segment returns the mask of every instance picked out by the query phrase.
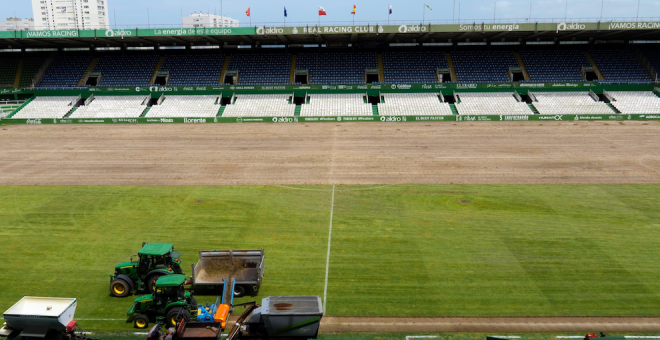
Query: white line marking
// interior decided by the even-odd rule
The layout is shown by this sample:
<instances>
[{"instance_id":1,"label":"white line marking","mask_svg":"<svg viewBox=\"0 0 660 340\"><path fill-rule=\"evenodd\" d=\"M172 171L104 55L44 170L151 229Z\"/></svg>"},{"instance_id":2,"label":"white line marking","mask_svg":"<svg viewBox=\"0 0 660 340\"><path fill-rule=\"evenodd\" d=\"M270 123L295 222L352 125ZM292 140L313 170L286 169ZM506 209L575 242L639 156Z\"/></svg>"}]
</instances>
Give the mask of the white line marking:
<instances>
[{"instance_id":1,"label":"white line marking","mask_svg":"<svg viewBox=\"0 0 660 340\"><path fill-rule=\"evenodd\" d=\"M584 339L585 336L556 336L556 338L565 339Z\"/></svg>"},{"instance_id":2,"label":"white line marking","mask_svg":"<svg viewBox=\"0 0 660 340\"><path fill-rule=\"evenodd\" d=\"M494 337L508 339L518 339L522 337L518 336L514 336L498 335L491 335L491 337Z\"/></svg>"},{"instance_id":3,"label":"white line marking","mask_svg":"<svg viewBox=\"0 0 660 340\"><path fill-rule=\"evenodd\" d=\"M94 333L92 332L81 332L81 334L85 335L89 335Z\"/></svg>"},{"instance_id":4,"label":"white line marking","mask_svg":"<svg viewBox=\"0 0 660 340\"><path fill-rule=\"evenodd\" d=\"M438 338L438 336L406 336L406 340L421 338L429 339L430 338Z\"/></svg>"},{"instance_id":5,"label":"white line marking","mask_svg":"<svg viewBox=\"0 0 660 340\"><path fill-rule=\"evenodd\" d=\"M328 284L329 266L329 262L331 246L331 237L332 233L333 215L334 206L335 188L335 184L333 186L330 217L329 234L328 238L327 257L326 261L325 284L324 288L323 309L325 315L327 307L327 290Z\"/></svg>"},{"instance_id":6,"label":"white line marking","mask_svg":"<svg viewBox=\"0 0 660 340\"><path fill-rule=\"evenodd\" d=\"M282 185L275 185L273 186L289 189L296 190L311 191L326 192L330 192L334 190L317 189L314 189L300 188ZM385 185L373 187L358 189L354 189L336 190L337 192L348 191L365 191L379 189L394 186L394 184L389 184L391 185Z\"/></svg>"},{"instance_id":7,"label":"white line marking","mask_svg":"<svg viewBox=\"0 0 660 340\"><path fill-rule=\"evenodd\" d=\"M79 321L124 321L127 319L96 319L86 318L82 318L80 319L76 319Z\"/></svg>"},{"instance_id":8,"label":"white line marking","mask_svg":"<svg viewBox=\"0 0 660 340\"><path fill-rule=\"evenodd\" d=\"M133 332L134 335L147 335L150 333L146 332Z\"/></svg>"}]
</instances>

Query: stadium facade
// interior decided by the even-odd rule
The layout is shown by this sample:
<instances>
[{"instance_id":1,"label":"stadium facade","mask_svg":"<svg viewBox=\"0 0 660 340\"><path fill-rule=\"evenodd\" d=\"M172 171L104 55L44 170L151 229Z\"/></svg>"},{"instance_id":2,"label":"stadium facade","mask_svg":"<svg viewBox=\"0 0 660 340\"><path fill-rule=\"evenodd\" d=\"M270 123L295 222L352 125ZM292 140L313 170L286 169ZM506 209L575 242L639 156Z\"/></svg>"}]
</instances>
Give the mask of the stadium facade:
<instances>
[{"instance_id":1,"label":"stadium facade","mask_svg":"<svg viewBox=\"0 0 660 340\"><path fill-rule=\"evenodd\" d=\"M473 23L467 24L433 25L391 25L191 28L12 31L0 33L0 44L7 46L0 55L3 65L0 75L0 96L10 106L3 124L15 123L154 122L359 121L605 119L658 119L660 112L656 71L660 66L660 22Z\"/></svg>"}]
</instances>

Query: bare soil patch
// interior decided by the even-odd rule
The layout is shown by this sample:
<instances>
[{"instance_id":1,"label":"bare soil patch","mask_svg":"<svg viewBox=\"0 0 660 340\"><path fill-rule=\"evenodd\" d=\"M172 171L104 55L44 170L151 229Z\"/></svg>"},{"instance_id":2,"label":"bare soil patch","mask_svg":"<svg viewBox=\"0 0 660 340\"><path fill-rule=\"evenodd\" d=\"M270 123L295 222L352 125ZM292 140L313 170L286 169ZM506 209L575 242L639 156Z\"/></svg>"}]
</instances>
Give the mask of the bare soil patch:
<instances>
[{"instance_id":1,"label":"bare soil patch","mask_svg":"<svg viewBox=\"0 0 660 340\"><path fill-rule=\"evenodd\" d=\"M423 317L413 318L359 317L326 317L322 319L320 331L324 333L345 332L396 332L414 334L444 332L484 332L497 333L564 332L656 332L660 330L660 318L632 317L449 317L427 318Z\"/></svg>"},{"instance_id":2,"label":"bare soil patch","mask_svg":"<svg viewBox=\"0 0 660 340\"><path fill-rule=\"evenodd\" d=\"M660 123L630 121L623 125L600 122L556 122L438 123L249 124L167 125L92 125L5 126L0 134L0 185L287 185L336 184L530 184L581 183L660 183Z\"/></svg>"}]
</instances>

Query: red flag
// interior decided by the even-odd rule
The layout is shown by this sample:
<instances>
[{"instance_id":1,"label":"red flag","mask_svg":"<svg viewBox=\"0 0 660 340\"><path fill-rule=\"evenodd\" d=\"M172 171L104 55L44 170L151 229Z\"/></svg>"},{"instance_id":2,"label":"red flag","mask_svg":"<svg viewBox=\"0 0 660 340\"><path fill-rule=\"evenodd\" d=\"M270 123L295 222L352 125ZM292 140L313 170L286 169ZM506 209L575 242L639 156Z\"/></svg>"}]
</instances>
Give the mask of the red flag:
<instances>
[{"instance_id":1,"label":"red flag","mask_svg":"<svg viewBox=\"0 0 660 340\"><path fill-rule=\"evenodd\" d=\"M354 5L353 9L351 13L351 14L355 15L356 13L356 5Z\"/></svg>"},{"instance_id":2,"label":"red flag","mask_svg":"<svg viewBox=\"0 0 660 340\"><path fill-rule=\"evenodd\" d=\"M324 16L328 14L326 12L325 9L321 6L319 6L319 16L324 15Z\"/></svg>"},{"instance_id":3,"label":"red flag","mask_svg":"<svg viewBox=\"0 0 660 340\"><path fill-rule=\"evenodd\" d=\"M249 7L246 12L246 14L249 18L250 16L250 7Z\"/></svg>"}]
</instances>

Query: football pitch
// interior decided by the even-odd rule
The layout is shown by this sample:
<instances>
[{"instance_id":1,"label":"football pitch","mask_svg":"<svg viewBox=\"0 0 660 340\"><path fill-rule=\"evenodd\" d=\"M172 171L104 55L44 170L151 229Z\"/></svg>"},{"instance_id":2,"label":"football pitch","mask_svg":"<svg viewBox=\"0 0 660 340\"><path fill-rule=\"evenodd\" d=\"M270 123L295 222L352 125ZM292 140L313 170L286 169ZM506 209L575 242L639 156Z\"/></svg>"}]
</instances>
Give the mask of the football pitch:
<instances>
[{"instance_id":1,"label":"football pitch","mask_svg":"<svg viewBox=\"0 0 660 340\"><path fill-rule=\"evenodd\" d=\"M120 299L109 296L108 285L114 266L137 252L143 242L171 242L181 254L184 272L190 275L190 264L196 262L199 250L266 248L266 274L259 294L238 299L238 303L275 295L318 295L325 299L329 316L660 316L660 232L660 185L398 185L390 186L246 186L242 187L18 186L0 187L0 283L0 312L24 296L78 297L76 316L87 329L132 329L124 316L134 297ZM196 295L199 302L215 301L215 296Z\"/></svg>"}]
</instances>

